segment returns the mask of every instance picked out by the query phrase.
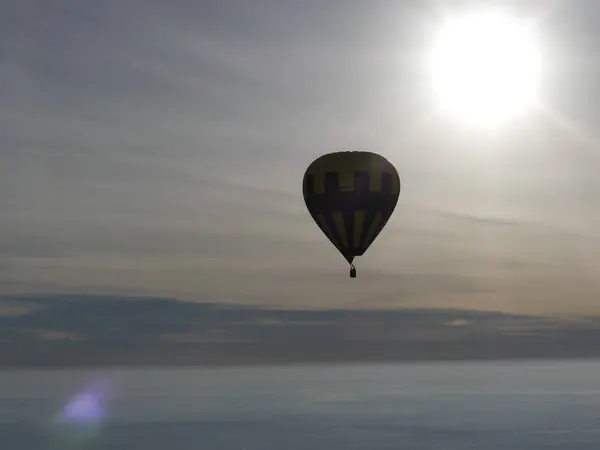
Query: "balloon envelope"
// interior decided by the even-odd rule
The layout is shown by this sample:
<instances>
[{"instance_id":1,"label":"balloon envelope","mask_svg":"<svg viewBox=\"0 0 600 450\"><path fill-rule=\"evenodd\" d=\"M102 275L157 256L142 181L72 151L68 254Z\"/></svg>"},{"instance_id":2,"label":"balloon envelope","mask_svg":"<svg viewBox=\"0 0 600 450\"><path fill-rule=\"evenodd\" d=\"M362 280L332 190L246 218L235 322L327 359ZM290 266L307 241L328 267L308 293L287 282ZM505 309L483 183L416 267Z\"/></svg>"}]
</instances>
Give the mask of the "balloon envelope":
<instances>
[{"instance_id":1,"label":"balloon envelope","mask_svg":"<svg viewBox=\"0 0 600 450\"><path fill-rule=\"evenodd\" d=\"M396 206L400 192L400 178L394 166L383 156L370 152L356 151L354 152L336 152L323 155L311 163L305 173L303 180L303 193L307 209L321 230L351 265L355 257L363 255L380 233L390 218Z\"/></svg>"}]
</instances>

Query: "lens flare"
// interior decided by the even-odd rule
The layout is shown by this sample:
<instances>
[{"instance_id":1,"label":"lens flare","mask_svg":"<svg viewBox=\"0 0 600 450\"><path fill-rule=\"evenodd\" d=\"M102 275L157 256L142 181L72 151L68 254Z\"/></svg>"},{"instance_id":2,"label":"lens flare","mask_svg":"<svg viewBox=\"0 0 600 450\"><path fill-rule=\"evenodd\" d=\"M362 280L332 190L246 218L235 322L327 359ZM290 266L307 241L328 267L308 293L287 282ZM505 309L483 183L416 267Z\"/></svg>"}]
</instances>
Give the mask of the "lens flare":
<instances>
[{"instance_id":1,"label":"lens flare","mask_svg":"<svg viewBox=\"0 0 600 450\"><path fill-rule=\"evenodd\" d=\"M105 380L101 382L93 383L69 399L64 406L57 411L53 417L52 432L55 442L66 447L85 447L98 438L106 421L108 405L114 393L113 384Z\"/></svg>"}]
</instances>

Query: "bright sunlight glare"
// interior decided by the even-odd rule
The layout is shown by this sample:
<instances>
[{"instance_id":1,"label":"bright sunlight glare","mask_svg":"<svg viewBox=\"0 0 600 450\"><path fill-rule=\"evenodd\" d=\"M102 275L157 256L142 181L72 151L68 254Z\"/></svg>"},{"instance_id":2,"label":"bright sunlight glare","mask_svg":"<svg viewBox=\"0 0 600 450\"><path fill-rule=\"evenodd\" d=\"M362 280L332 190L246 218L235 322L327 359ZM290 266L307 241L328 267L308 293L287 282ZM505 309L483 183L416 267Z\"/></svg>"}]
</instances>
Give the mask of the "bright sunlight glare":
<instances>
[{"instance_id":1,"label":"bright sunlight glare","mask_svg":"<svg viewBox=\"0 0 600 450\"><path fill-rule=\"evenodd\" d=\"M526 21L517 19L500 11L490 10L446 19L440 28L435 40L429 63L433 92L442 111L454 117L475 125L497 125L529 110L536 103L541 73L541 58L532 28Z\"/></svg>"}]
</instances>

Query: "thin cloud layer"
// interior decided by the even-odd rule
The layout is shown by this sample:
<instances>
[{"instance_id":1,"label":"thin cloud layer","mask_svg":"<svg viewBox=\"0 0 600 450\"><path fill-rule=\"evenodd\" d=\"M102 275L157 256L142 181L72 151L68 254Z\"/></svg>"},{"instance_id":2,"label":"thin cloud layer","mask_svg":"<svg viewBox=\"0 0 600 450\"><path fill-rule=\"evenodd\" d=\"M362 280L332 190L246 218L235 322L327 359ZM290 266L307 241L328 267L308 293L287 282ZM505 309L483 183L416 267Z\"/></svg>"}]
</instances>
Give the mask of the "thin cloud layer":
<instances>
[{"instance_id":1,"label":"thin cloud layer","mask_svg":"<svg viewBox=\"0 0 600 450\"><path fill-rule=\"evenodd\" d=\"M570 358L597 357L600 327L597 319L573 320L477 311L442 309L322 309L318 310L259 308L218 304L181 302L174 299L150 297L124 297L65 295L29 297L15 299L30 306L27 311L0 314L0 346L4 356L0 364L7 366L40 365L195 364L310 362L323 361L350 362L420 360L528 358ZM14 299L0 298L0 308L9 309Z\"/></svg>"}]
</instances>

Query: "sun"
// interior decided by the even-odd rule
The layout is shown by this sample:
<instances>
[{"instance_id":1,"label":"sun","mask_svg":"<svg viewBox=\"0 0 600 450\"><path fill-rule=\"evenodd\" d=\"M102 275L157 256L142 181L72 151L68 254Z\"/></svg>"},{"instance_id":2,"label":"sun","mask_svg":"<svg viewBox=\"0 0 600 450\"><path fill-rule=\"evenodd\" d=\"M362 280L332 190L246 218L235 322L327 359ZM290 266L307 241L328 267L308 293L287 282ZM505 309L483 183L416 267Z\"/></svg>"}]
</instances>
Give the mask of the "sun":
<instances>
[{"instance_id":1,"label":"sun","mask_svg":"<svg viewBox=\"0 0 600 450\"><path fill-rule=\"evenodd\" d=\"M499 10L476 11L456 17L448 17L441 24L428 59L432 90L438 106L443 113L475 125L497 125L513 118L531 109L536 104L541 78L541 56L531 24Z\"/></svg>"}]
</instances>

